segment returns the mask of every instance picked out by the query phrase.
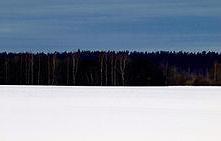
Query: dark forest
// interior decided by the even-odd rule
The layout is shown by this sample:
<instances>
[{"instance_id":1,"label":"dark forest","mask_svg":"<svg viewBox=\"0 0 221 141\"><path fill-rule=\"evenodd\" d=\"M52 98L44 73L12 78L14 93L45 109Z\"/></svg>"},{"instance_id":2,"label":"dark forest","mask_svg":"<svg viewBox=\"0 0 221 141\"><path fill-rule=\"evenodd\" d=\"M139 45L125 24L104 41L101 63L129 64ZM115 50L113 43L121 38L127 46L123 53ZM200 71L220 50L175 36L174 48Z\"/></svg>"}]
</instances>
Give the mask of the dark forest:
<instances>
[{"instance_id":1,"label":"dark forest","mask_svg":"<svg viewBox=\"0 0 221 141\"><path fill-rule=\"evenodd\" d=\"M0 53L0 85L50 85L85 86L165 86L188 85L221 85L221 54L213 52L189 53L187 52L168 52L164 51L158 52L131 52L125 51L119 52L109 51L105 52L97 51L79 51L73 52L65 52L61 53L57 52L51 53Z\"/></svg>"}]
</instances>

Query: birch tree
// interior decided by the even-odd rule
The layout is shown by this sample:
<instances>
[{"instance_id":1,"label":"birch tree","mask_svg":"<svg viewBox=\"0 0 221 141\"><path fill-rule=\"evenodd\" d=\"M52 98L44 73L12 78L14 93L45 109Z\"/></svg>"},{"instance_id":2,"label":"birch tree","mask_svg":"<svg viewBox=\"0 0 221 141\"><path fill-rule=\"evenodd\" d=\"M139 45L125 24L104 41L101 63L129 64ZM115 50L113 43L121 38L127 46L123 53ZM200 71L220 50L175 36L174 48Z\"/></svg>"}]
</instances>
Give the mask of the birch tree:
<instances>
[{"instance_id":1,"label":"birch tree","mask_svg":"<svg viewBox=\"0 0 221 141\"><path fill-rule=\"evenodd\" d=\"M69 77L70 71L69 73L70 69L70 61L69 56L65 57L67 58L66 65L66 74L67 76L66 80L66 84L69 85Z\"/></svg>"},{"instance_id":2,"label":"birch tree","mask_svg":"<svg viewBox=\"0 0 221 141\"><path fill-rule=\"evenodd\" d=\"M108 57L106 52L105 57L105 83L107 87L108 83L108 67L107 62L108 64Z\"/></svg>"},{"instance_id":3,"label":"birch tree","mask_svg":"<svg viewBox=\"0 0 221 141\"><path fill-rule=\"evenodd\" d=\"M31 83L33 86L34 76L34 54L31 54Z\"/></svg>"},{"instance_id":4,"label":"birch tree","mask_svg":"<svg viewBox=\"0 0 221 141\"><path fill-rule=\"evenodd\" d=\"M53 86L56 82L55 83L56 77L56 73L55 75L56 67L56 53L54 53L52 59L52 84Z\"/></svg>"},{"instance_id":5,"label":"birch tree","mask_svg":"<svg viewBox=\"0 0 221 141\"><path fill-rule=\"evenodd\" d=\"M102 53L100 53L99 56L100 70L100 84L102 87L103 83L103 68L104 58L104 54Z\"/></svg>"},{"instance_id":6,"label":"birch tree","mask_svg":"<svg viewBox=\"0 0 221 141\"><path fill-rule=\"evenodd\" d=\"M47 59L47 65L48 69L47 67L48 73L48 85L51 85L51 59L50 54L48 54Z\"/></svg>"},{"instance_id":7,"label":"birch tree","mask_svg":"<svg viewBox=\"0 0 221 141\"><path fill-rule=\"evenodd\" d=\"M78 71L78 67L79 61L80 56L79 53L73 53L72 56L72 75L73 85L76 85L76 75Z\"/></svg>"},{"instance_id":8,"label":"birch tree","mask_svg":"<svg viewBox=\"0 0 221 141\"><path fill-rule=\"evenodd\" d=\"M8 84L8 59L7 54L6 52L5 59L5 64L4 62L5 70L5 84Z\"/></svg>"},{"instance_id":9,"label":"birch tree","mask_svg":"<svg viewBox=\"0 0 221 141\"><path fill-rule=\"evenodd\" d=\"M128 59L127 54L122 53L124 54L120 55L119 64L121 65L119 65L121 77L123 87L125 84L125 71L127 60Z\"/></svg>"},{"instance_id":10,"label":"birch tree","mask_svg":"<svg viewBox=\"0 0 221 141\"><path fill-rule=\"evenodd\" d=\"M41 70L41 56L42 55L38 54L38 69L37 82L38 86L40 84L40 80Z\"/></svg>"}]
</instances>

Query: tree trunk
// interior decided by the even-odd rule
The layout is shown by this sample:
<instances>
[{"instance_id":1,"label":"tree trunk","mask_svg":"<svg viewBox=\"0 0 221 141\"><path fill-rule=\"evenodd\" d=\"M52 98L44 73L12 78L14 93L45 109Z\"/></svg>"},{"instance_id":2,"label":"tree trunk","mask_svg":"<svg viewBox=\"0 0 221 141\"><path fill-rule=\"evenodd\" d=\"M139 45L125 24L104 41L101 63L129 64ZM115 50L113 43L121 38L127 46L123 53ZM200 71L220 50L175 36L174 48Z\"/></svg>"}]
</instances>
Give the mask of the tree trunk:
<instances>
[{"instance_id":1,"label":"tree trunk","mask_svg":"<svg viewBox=\"0 0 221 141\"><path fill-rule=\"evenodd\" d=\"M105 58L105 81L106 87L108 84L108 68L107 64L108 58L106 53Z\"/></svg>"},{"instance_id":2,"label":"tree trunk","mask_svg":"<svg viewBox=\"0 0 221 141\"><path fill-rule=\"evenodd\" d=\"M91 72L90 75L91 85L96 85L94 83L93 74Z\"/></svg>"},{"instance_id":3,"label":"tree trunk","mask_svg":"<svg viewBox=\"0 0 221 141\"><path fill-rule=\"evenodd\" d=\"M168 60L166 63L165 70L166 82L165 82L167 86L168 84Z\"/></svg>"},{"instance_id":4,"label":"tree trunk","mask_svg":"<svg viewBox=\"0 0 221 141\"><path fill-rule=\"evenodd\" d=\"M27 62L26 60L27 68L27 83L25 84L29 85L30 79L30 62L29 57L30 59L29 54L26 54L26 58Z\"/></svg>"},{"instance_id":5,"label":"tree trunk","mask_svg":"<svg viewBox=\"0 0 221 141\"><path fill-rule=\"evenodd\" d=\"M67 71L67 73L66 71L67 75L66 84L69 85L69 72L70 74L69 69L70 69L69 66L69 56L67 56L67 69L66 67Z\"/></svg>"},{"instance_id":6,"label":"tree trunk","mask_svg":"<svg viewBox=\"0 0 221 141\"><path fill-rule=\"evenodd\" d=\"M27 56L27 52L25 55L25 83L27 86L28 82L28 69Z\"/></svg>"},{"instance_id":7,"label":"tree trunk","mask_svg":"<svg viewBox=\"0 0 221 141\"><path fill-rule=\"evenodd\" d=\"M5 83L7 86L8 82L8 59L6 54L5 61Z\"/></svg>"},{"instance_id":8,"label":"tree trunk","mask_svg":"<svg viewBox=\"0 0 221 141\"><path fill-rule=\"evenodd\" d=\"M55 77L56 73L55 75L56 65L56 54L53 54L52 65L53 65L52 68L52 75L53 73L52 80L52 84L53 86L56 82L55 81L56 77L55 79L56 75Z\"/></svg>"},{"instance_id":9,"label":"tree trunk","mask_svg":"<svg viewBox=\"0 0 221 141\"><path fill-rule=\"evenodd\" d=\"M38 82L37 80L38 86L40 84L40 80L41 68L41 58L39 57L41 57L39 53L38 58Z\"/></svg>"},{"instance_id":10,"label":"tree trunk","mask_svg":"<svg viewBox=\"0 0 221 141\"><path fill-rule=\"evenodd\" d=\"M104 53L100 54L99 58L100 62L100 84L102 87L103 83L103 61L104 57L103 54Z\"/></svg>"},{"instance_id":11,"label":"tree trunk","mask_svg":"<svg viewBox=\"0 0 221 141\"><path fill-rule=\"evenodd\" d=\"M34 78L34 73L33 75L34 71L34 55L32 53L31 58L31 83L33 86Z\"/></svg>"},{"instance_id":12,"label":"tree trunk","mask_svg":"<svg viewBox=\"0 0 221 141\"><path fill-rule=\"evenodd\" d=\"M125 84L125 77L124 79L126 65L127 56L125 55L121 55L120 58L120 69L122 82L123 87Z\"/></svg>"},{"instance_id":13,"label":"tree trunk","mask_svg":"<svg viewBox=\"0 0 221 141\"><path fill-rule=\"evenodd\" d=\"M75 80L76 82L75 78L76 80L75 72L75 68L76 64L75 57L76 56L72 55L72 78L73 76L72 80L73 78L72 82L73 80L73 85L75 85Z\"/></svg>"},{"instance_id":14,"label":"tree trunk","mask_svg":"<svg viewBox=\"0 0 221 141\"><path fill-rule=\"evenodd\" d=\"M114 83L114 72L113 74L114 70L114 66L113 63L114 65L113 61L114 63L113 55L111 55L111 84L113 87Z\"/></svg>"},{"instance_id":15,"label":"tree trunk","mask_svg":"<svg viewBox=\"0 0 221 141\"><path fill-rule=\"evenodd\" d=\"M24 84L23 83L23 57L24 56L20 55L20 79L19 77L20 81L20 85Z\"/></svg>"},{"instance_id":16,"label":"tree trunk","mask_svg":"<svg viewBox=\"0 0 221 141\"><path fill-rule=\"evenodd\" d=\"M117 60L118 59L114 58L114 67L113 76L114 86L118 85L117 84L117 73L116 75L117 67Z\"/></svg>"},{"instance_id":17,"label":"tree trunk","mask_svg":"<svg viewBox=\"0 0 221 141\"><path fill-rule=\"evenodd\" d=\"M217 79L217 63L215 63L214 66L214 80L216 83Z\"/></svg>"},{"instance_id":18,"label":"tree trunk","mask_svg":"<svg viewBox=\"0 0 221 141\"><path fill-rule=\"evenodd\" d=\"M78 70L79 56L78 54L73 54L72 57L72 73L73 85L76 85L76 75Z\"/></svg>"},{"instance_id":19,"label":"tree trunk","mask_svg":"<svg viewBox=\"0 0 221 141\"><path fill-rule=\"evenodd\" d=\"M50 55L49 53L47 58L48 62L48 85L51 85L51 66Z\"/></svg>"}]
</instances>

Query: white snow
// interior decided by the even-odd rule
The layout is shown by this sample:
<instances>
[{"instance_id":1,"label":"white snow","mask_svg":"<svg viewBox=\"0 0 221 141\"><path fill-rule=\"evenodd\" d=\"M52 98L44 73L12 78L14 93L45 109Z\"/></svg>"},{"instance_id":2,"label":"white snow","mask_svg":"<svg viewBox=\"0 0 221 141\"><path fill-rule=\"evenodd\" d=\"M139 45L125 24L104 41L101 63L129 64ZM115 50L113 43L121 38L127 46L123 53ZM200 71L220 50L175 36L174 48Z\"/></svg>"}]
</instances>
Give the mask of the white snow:
<instances>
[{"instance_id":1,"label":"white snow","mask_svg":"<svg viewBox=\"0 0 221 141\"><path fill-rule=\"evenodd\" d=\"M221 87L133 87L129 88L117 87L56 87L34 86L0 86L0 141L221 141Z\"/></svg>"}]
</instances>

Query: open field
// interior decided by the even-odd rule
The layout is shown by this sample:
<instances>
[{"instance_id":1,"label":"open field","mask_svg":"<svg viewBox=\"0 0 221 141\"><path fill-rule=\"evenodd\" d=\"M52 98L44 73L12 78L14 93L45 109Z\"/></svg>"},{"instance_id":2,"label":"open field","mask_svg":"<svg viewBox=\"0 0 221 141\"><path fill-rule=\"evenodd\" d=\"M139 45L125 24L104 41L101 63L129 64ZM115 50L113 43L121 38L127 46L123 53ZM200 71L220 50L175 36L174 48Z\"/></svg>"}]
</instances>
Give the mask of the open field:
<instances>
[{"instance_id":1,"label":"open field","mask_svg":"<svg viewBox=\"0 0 221 141\"><path fill-rule=\"evenodd\" d=\"M184 141L220 141L221 137L220 133L221 129L221 88L217 87L139 87L126 88L121 87L56 87L31 86L0 86L0 141L93 141Z\"/></svg>"}]
</instances>

